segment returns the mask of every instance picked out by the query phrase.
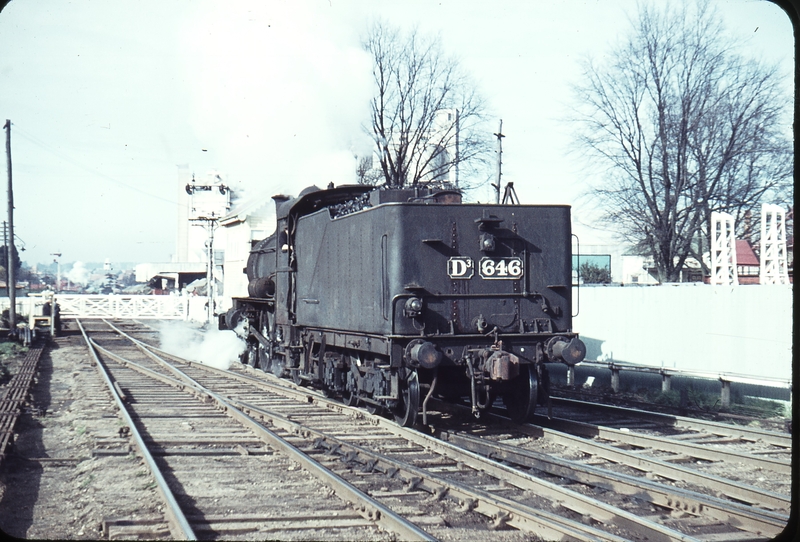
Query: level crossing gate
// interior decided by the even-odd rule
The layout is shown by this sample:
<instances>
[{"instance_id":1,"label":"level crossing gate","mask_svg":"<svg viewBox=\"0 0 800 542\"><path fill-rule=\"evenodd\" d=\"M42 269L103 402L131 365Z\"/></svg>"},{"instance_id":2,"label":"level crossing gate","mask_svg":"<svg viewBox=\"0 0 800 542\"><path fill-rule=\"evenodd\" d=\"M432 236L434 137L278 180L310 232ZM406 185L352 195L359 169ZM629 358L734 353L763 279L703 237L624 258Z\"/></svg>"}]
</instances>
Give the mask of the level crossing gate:
<instances>
[{"instance_id":1,"label":"level crossing gate","mask_svg":"<svg viewBox=\"0 0 800 542\"><path fill-rule=\"evenodd\" d=\"M61 318L100 319L104 318L115 319L131 319L186 320L188 316L189 300L184 296L158 295L75 295L55 294L55 301L59 308Z\"/></svg>"}]
</instances>

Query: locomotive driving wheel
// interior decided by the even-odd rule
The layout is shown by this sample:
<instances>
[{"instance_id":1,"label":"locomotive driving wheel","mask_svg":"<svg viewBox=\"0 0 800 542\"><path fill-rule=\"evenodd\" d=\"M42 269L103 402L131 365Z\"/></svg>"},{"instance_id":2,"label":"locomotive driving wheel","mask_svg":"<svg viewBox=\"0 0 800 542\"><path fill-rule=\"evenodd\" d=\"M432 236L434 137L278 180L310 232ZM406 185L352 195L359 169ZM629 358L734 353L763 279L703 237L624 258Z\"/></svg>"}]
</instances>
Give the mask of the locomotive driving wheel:
<instances>
[{"instance_id":1,"label":"locomotive driving wheel","mask_svg":"<svg viewBox=\"0 0 800 542\"><path fill-rule=\"evenodd\" d=\"M419 408L420 400L420 390L418 376L416 370L408 376L405 382L401 383L400 396L397 404L392 410L396 423L404 427L410 427L414 425Z\"/></svg>"},{"instance_id":2,"label":"locomotive driving wheel","mask_svg":"<svg viewBox=\"0 0 800 542\"><path fill-rule=\"evenodd\" d=\"M255 343L248 342L247 348L241 357L242 362L253 367L256 367L258 362L258 349Z\"/></svg>"},{"instance_id":3,"label":"locomotive driving wheel","mask_svg":"<svg viewBox=\"0 0 800 542\"><path fill-rule=\"evenodd\" d=\"M351 370L347 372L345 380L345 391L342 392L342 402L348 406L356 406L359 401L357 385L356 380Z\"/></svg>"},{"instance_id":4,"label":"locomotive driving wheel","mask_svg":"<svg viewBox=\"0 0 800 542\"><path fill-rule=\"evenodd\" d=\"M259 342L258 347L258 367L265 372L270 371L272 364L272 343L268 323L265 317L265 321L260 330L263 337L270 341L270 346L266 347Z\"/></svg>"},{"instance_id":5,"label":"locomotive driving wheel","mask_svg":"<svg viewBox=\"0 0 800 542\"><path fill-rule=\"evenodd\" d=\"M271 365L270 367L273 374L279 378L283 378L285 371L285 361L283 355L274 355L271 360Z\"/></svg>"},{"instance_id":6,"label":"locomotive driving wheel","mask_svg":"<svg viewBox=\"0 0 800 542\"><path fill-rule=\"evenodd\" d=\"M517 379L511 382L512 387L503 394L503 402L508 412L508 415L513 423L522 423L533 417L537 401L538 381L537 372L528 365L523 365L520 369L520 373Z\"/></svg>"}]
</instances>

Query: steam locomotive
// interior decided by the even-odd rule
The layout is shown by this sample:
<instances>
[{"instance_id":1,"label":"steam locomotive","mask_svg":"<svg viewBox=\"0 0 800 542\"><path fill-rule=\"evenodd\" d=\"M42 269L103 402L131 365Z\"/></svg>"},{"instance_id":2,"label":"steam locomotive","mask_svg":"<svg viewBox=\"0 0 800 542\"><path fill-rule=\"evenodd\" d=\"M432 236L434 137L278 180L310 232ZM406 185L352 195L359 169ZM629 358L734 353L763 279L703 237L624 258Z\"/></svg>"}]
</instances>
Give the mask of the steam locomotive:
<instances>
[{"instance_id":1,"label":"steam locomotive","mask_svg":"<svg viewBox=\"0 0 800 542\"><path fill-rule=\"evenodd\" d=\"M426 424L428 399L467 400L477 417L500 398L514 422L531 418L537 404L545 404L550 391L546 362L579 363L587 350L571 327L571 240L570 207L558 205L491 205L462 203L460 191L444 187L420 186L408 189L381 189L360 185L305 189L297 197L275 196L277 227L275 233L253 246L247 263L248 297L233 298L233 307L220 318L220 327L237 330L248 342L241 361L301 384L318 387L349 405L361 404L372 412L382 411L404 426L413 426L421 409Z\"/></svg>"}]
</instances>

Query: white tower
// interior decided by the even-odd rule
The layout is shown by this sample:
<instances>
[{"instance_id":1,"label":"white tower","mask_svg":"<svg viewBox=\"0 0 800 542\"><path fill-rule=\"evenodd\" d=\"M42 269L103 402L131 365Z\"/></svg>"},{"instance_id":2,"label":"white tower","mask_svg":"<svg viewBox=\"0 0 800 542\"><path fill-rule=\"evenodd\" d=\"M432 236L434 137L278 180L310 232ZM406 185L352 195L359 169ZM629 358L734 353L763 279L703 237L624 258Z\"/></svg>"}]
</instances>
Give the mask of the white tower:
<instances>
[{"instance_id":1,"label":"white tower","mask_svg":"<svg viewBox=\"0 0 800 542\"><path fill-rule=\"evenodd\" d=\"M760 284L789 284L786 244L785 211L779 206L770 204L762 204L761 233Z\"/></svg>"},{"instance_id":2,"label":"white tower","mask_svg":"<svg viewBox=\"0 0 800 542\"><path fill-rule=\"evenodd\" d=\"M734 219L729 213L712 212L711 223L711 242L712 266L711 285L738 285L738 277L736 260Z\"/></svg>"}]
</instances>

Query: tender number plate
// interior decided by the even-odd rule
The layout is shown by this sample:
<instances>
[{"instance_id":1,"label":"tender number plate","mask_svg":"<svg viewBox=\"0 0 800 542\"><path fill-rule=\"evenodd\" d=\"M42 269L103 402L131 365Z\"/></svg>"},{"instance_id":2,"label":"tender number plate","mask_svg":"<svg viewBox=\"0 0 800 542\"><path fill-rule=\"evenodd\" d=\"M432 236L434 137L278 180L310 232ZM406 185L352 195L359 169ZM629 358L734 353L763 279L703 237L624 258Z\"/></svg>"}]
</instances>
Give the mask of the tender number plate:
<instances>
[{"instance_id":1,"label":"tender number plate","mask_svg":"<svg viewBox=\"0 0 800 542\"><path fill-rule=\"evenodd\" d=\"M468 257L451 257L448 261L448 267L447 265L448 274L451 279L464 279L466 280L471 279L474 274L474 263L472 259Z\"/></svg>"},{"instance_id":2,"label":"tender number plate","mask_svg":"<svg viewBox=\"0 0 800 542\"><path fill-rule=\"evenodd\" d=\"M479 274L483 279L496 280L509 279L514 280L523 277L523 264L522 259L518 257L504 258L491 258L485 257L480 260L478 268Z\"/></svg>"}]
</instances>

